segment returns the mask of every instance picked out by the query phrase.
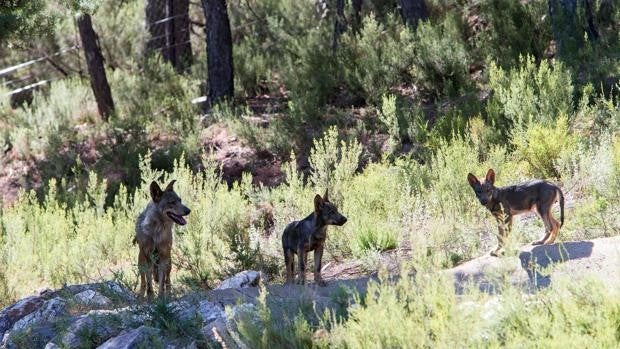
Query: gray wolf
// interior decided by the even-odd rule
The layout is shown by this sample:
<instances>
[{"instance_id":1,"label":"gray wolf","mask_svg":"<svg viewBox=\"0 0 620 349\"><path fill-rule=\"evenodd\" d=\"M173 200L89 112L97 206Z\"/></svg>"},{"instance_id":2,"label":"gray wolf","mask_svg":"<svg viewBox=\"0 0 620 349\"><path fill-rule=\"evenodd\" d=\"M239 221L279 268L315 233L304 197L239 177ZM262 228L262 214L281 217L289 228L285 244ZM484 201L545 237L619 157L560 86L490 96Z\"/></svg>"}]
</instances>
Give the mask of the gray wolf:
<instances>
[{"instance_id":1,"label":"gray wolf","mask_svg":"<svg viewBox=\"0 0 620 349\"><path fill-rule=\"evenodd\" d=\"M564 224L564 195L558 186L543 180L535 180L503 187L494 187L495 173L493 169L489 169L482 184L473 174L469 173L467 179L480 203L488 209L496 219L499 225L498 246L490 255L497 256L503 253L504 244L512 225L513 216L528 212L536 212L541 218L545 226L545 236L540 240L533 242L532 245L552 244L558 236L559 230ZM552 205L559 200L560 212L560 223L555 219L551 212Z\"/></svg>"},{"instance_id":2,"label":"gray wolf","mask_svg":"<svg viewBox=\"0 0 620 349\"><path fill-rule=\"evenodd\" d=\"M317 194L314 199L314 211L302 220L292 222L287 225L282 236L282 243L286 267L286 283L292 283L294 276L294 255L298 256L299 276L298 283L305 284L306 280L306 272L307 255L309 251L314 251L314 280L320 286L325 286L326 282L322 280L320 273L321 271L321 264L328 225L334 225L341 226L347 222L347 218L339 213L335 205L329 202L327 189L323 197Z\"/></svg>"},{"instance_id":3,"label":"gray wolf","mask_svg":"<svg viewBox=\"0 0 620 349\"><path fill-rule=\"evenodd\" d=\"M133 242L138 244L139 248L138 264L140 277L140 285L139 296L144 297L146 291L150 300L153 296L152 277L159 283L159 296L162 297L166 291L170 291L171 252L173 239L172 234L172 224L184 225L187 223L184 217L190 214L190 209L183 204L181 199L172 188L176 180L172 180L163 191L154 180L150 185L151 200L145 209L138 217L135 228L135 237Z\"/></svg>"}]
</instances>

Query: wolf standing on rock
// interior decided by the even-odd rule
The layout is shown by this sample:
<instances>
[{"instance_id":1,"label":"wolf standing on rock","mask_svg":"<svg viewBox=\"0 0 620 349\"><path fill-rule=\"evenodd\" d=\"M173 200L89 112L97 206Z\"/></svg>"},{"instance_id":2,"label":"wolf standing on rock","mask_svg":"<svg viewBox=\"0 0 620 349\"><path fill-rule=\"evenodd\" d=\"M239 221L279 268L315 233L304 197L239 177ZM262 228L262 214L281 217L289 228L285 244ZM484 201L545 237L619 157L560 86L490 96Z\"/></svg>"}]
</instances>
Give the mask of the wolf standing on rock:
<instances>
[{"instance_id":1,"label":"wolf standing on rock","mask_svg":"<svg viewBox=\"0 0 620 349\"><path fill-rule=\"evenodd\" d=\"M545 226L546 235L540 240L533 242L532 245L551 244L555 241L564 222L564 196L560 188L553 184L542 180L536 180L503 187L494 187L495 173L493 169L489 169L484 182L480 182L473 174L469 173L467 179L481 204L487 208L497 220L499 227L498 248L490 254L496 257L503 253L506 238L511 229L514 215L530 212L536 212L541 218ZM551 212L552 205L559 200L560 212L560 223L555 219Z\"/></svg>"},{"instance_id":2,"label":"wolf standing on rock","mask_svg":"<svg viewBox=\"0 0 620 349\"><path fill-rule=\"evenodd\" d=\"M184 217L190 214L190 209L182 204L181 198L175 193L173 187L176 180L172 180L163 191L154 180L150 185L150 193L152 200L138 218L136 223L134 243L139 244L139 254L138 263L140 278L140 287L139 296L143 298L146 292L151 299L153 294L152 277L159 283L159 297L163 296L165 291L170 292L171 252L173 239L172 232L173 224L185 225L186 221Z\"/></svg>"},{"instance_id":3,"label":"wolf standing on rock","mask_svg":"<svg viewBox=\"0 0 620 349\"><path fill-rule=\"evenodd\" d=\"M334 225L341 226L347 222L347 218L338 212L336 206L329 202L327 189L323 197L317 194L314 199L314 212L302 220L289 223L285 229L282 238L282 242L286 267L286 282L291 283L295 275L294 256L296 254L298 258L299 270L299 278L298 283L305 284L306 278L306 273L307 253L314 250L314 280L320 286L325 286L326 284L320 276L322 263L321 263L326 235L328 225Z\"/></svg>"}]
</instances>

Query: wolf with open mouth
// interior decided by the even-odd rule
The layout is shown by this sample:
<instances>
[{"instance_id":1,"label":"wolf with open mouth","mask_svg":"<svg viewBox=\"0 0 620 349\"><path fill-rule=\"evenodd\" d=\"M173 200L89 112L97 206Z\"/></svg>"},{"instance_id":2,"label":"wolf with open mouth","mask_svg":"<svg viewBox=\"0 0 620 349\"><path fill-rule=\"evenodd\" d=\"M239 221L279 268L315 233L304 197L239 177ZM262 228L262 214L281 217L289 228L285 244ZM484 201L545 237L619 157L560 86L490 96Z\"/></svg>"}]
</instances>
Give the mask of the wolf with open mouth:
<instances>
[{"instance_id":1,"label":"wolf with open mouth","mask_svg":"<svg viewBox=\"0 0 620 349\"><path fill-rule=\"evenodd\" d=\"M139 254L138 263L140 278L140 285L139 296L144 297L145 291L150 299L153 295L152 279L159 283L159 297L163 296L165 292L170 292L170 283L172 236L172 227L174 223L182 226L188 224L185 218L191 211L184 204L173 188L175 181L173 179L163 191L154 180L150 186L151 200L145 209L138 218L136 223L134 243L139 244Z\"/></svg>"}]
</instances>

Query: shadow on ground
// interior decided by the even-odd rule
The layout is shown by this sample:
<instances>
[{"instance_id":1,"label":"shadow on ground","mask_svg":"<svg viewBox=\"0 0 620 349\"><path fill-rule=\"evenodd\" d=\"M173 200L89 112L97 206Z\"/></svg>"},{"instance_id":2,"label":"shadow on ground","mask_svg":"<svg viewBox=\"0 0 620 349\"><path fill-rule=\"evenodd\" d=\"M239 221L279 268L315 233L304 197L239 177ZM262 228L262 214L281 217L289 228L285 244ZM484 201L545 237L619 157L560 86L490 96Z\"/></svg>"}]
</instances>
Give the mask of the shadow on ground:
<instances>
[{"instance_id":1,"label":"shadow on ground","mask_svg":"<svg viewBox=\"0 0 620 349\"><path fill-rule=\"evenodd\" d=\"M515 255L498 258L487 255L472 260L446 271L453 275L456 292L460 294L464 293L468 288L472 287L488 293L498 293L507 285L516 286L530 292L534 292L540 289L552 286L553 280L559 277L567 277L574 280L590 277L594 277L609 287L620 286L620 236L596 239L586 241L577 241L535 246L522 246Z\"/></svg>"},{"instance_id":2,"label":"shadow on ground","mask_svg":"<svg viewBox=\"0 0 620 349\"><path fill-rule=\"evenodd\" d=\"M567 262L573 260L591 257L594 244L590 241L578 241L574 242L559 243L550 245L540 245L533 248L529 251L523 251L518 255L521 262L521 266L528 274L531 283L538 288L548 287L551 283L550 271L546 270L549 266Z\"/></svg>"}]
</instances>

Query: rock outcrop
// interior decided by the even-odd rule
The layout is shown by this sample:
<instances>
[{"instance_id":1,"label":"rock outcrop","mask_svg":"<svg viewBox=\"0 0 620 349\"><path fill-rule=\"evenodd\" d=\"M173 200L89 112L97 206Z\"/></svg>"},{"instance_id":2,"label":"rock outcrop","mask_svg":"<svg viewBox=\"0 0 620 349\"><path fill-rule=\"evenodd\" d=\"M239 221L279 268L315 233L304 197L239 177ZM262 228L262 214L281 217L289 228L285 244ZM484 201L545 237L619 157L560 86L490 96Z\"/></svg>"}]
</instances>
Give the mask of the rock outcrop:
<instances>
[{"instance_id":1,"label":"rock outcrop","mask_svg":"<svg viewBox=\"0 0 620 349\"><path fill-rule=\"evenodd\" d=\"M274 319L295 317L301 308L312 309L309 313L320 314L327 308L337 311L354 303L356 294L364 295L370 280L379 280L374 276L354 276L359 267L349 263L344 268L347 279L329 280L326 287L319 287L311 283L307 286L264 284L264 277L260 272L244 271L222 282L218 289L202 292L194 292L173 300L146 302L137 300L132 292L113 282L66 286L56 291L46 290L37 295L25 298L0 311L0 348L128 348L147 347L188 348L209 347L246 348L237 331L237 320L260 321L259 284L268 292L264 300ZM482 256L451 269L439 272L453 278L456 292L461 293L468 287L475 287L489 293L500 293L506 284L522 288L527 292L535 292L539 289L551 286L560 278L568 276L572 280L595 278L614 290L620 288L620 236L586 241L568 242L542 246L524 246L511 256L501 257Z\"/></svg>"},{"instance_id":2,"label":"rock outcrop","mask_svg":"<svg viewBox=\"0 0 620 349\"><path fill-rule=\"evenodd\" d=\"M447 271L454 276L456 292L462 292L466 287L474 285L484 291L492 293L501 291L501 286L507 282L514 286L520 287L530 292L551 286L557 278L568 277L575 281L590 278L595 278L611 289L618 289L620 285L620 236L595 239L591 240L557 243L549 245L525 246L521 247L515 256L497 258L489 255L474 259Z\"/></svg>"}]
</instances>

